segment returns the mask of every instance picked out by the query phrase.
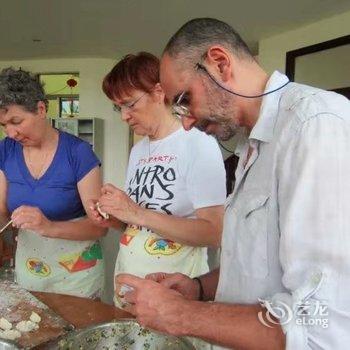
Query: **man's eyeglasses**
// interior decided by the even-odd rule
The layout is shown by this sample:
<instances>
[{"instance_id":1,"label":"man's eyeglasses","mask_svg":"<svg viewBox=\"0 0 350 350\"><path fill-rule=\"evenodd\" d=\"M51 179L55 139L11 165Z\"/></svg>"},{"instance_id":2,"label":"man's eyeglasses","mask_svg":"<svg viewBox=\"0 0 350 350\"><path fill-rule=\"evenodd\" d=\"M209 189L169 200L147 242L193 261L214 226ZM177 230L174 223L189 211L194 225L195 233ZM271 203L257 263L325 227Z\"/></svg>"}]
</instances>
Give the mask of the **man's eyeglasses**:
<instances>
[{"instance_id":1,"label":"man's eyeglasses","mask_svg":"<svg viewBox=\"0 0 350 350\"><path fill-rule=\"evenodd\" d=\"M173 113L181 118L181 117L185 117L189 115L190 114L189 107L189 93L185 91L182 91L175 99L175 101L173 105L172 106Z\"/></svg>"},{"instance_id":2,"label":"man's eyeglasses","mask_svg":"<svg viewBox=\"0 0 350 350\"><path fill-rule=\"evenodd\" d=\"M147 94L148 93L144 93L133 101L120 105L113 104L113 107L114 111L119 112L121 112L123 110L129 110L133 108L136 104L137 102L141 100L141 98Z\"/></svg>"},{"instance_id":3,"label":"man's eyeglasses","mask_svg":"<svg viewBox=\"0 0 350 350\"><path fill-rule=\"evenodd\" d=\"M233 95L249 99L260 98L275 92L285 87L290 82L289 80L279 87L269 91L256 95L245 95L231 90L220 84L207 69L205 66L200 63L197 63L194 68L198 71L204 72L211 81L219 88ZM175 99L175 101L172 107L174 114L180 117L185 117L190 115L190 108L189 110L190 102L190 95L187 91L182 91Z\"/></svg>"},{"instance_id":4,"label":"man's eyeglasses","mask_svg":"<svg viewBox=\"0 0 350 350\"><path fill-rule=\"evenodd\" d=\"M175 98L175 102L174 102L172 107L173 113L181 118L190 115L189 104L190 106L190 97L188 92L184 91L183 91ZM198 62L195 66L196 71L197 70L203 70L207 73L208 73L205 67L199 63Z\"/></svg>"}]
</instances>

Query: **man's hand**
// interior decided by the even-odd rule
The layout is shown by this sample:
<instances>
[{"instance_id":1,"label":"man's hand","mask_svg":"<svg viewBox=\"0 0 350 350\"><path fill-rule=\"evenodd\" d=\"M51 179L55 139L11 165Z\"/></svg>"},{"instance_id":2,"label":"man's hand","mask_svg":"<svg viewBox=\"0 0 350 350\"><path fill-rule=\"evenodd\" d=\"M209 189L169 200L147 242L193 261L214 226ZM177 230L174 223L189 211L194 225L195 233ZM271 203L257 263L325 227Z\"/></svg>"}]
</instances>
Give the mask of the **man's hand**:
<instances>
[{"instance_id":1,"label":"man's hand","mask_svg":"<svg viewBox=\"0 0 350 350\"><path fill-rule=\"evenodd\" d=\"M32 230L38 233L43 236L51 237L50 235L50 231L53 225L52 221L48 220L39 208L35 207L27 206L21 206L12 212L11 218L13 221L13 226L20 229L25 229Z\"/></svg>"},{"instance_id":2,"label":"man's hand","mask_svg":"<svg viewBox=\"0 0 350 350\"><path fill-rule=\"evenodd\" d=\"M146 279L152 280L159 283L167 288L172 289L182 294L186 299L191 300L199 300L200 288L198 282L181 273L174 273L170 274L166 273L153 273L146 276Z\"/></svg>"},{"instance_id":3,"label":"man's hand","mask_svg":"<svg viewBox=\"0 0 350 350\"><path fill-rule=\"evenodd\" d=\"M126 292L123 300L127 303L124 308L128 312L132 313L140 324L145 327L178 336L185 335L183 328L184 321L182 312L190 307L189 301L184 298L182 294L150 279L144 279L128 274L121 274L116 277L116 286L125 285L133 288L134 291Z\"/></svg>"},{"instance_id":4,"label":"man's hand","mask_svg":"<svg viewBox=\"0 0 350 350\"><path fill-rule=\"evenodd\" d=\"M143 209L133 201L130 198L125 192L110 184L106 184L101 188L102 195L98 201L100 205L100 209L109 214L113 216L124 223L129 224L141 225L142 213Z\"/></svg>"}]
</instances>

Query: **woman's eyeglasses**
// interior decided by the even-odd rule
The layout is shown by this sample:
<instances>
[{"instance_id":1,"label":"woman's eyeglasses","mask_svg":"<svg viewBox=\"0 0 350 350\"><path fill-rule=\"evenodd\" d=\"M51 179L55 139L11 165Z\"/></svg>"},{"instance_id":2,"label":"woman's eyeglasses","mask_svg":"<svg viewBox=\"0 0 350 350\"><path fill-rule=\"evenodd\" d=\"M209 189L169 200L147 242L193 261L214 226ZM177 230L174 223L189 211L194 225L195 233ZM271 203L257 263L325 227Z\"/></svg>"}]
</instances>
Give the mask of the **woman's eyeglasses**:
<instances>
[{"instance_id":1,"label":"woman's eyeglasses","mask_svg":"<svg viewBox=\"0 0 350 350\"><path fill-rule=\"evenodd\" d=\"M113 107L114 111L119 112L121 112L123 110L129 110L133 108L135 106L137 102L141 100L141 98L147 94L148 93L144 93L133 101L120 105L114 104L113 103Z\"/></svg>"}]
</instances>

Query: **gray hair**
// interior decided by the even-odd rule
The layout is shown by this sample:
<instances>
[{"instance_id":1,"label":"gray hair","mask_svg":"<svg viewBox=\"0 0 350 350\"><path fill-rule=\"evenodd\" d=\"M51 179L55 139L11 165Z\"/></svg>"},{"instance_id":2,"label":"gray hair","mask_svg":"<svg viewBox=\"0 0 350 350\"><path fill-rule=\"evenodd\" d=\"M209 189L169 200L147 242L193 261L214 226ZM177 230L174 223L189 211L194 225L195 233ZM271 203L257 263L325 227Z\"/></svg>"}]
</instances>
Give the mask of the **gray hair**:
<instances>
[{"instance_id":1,"label":"gray hair","mask_svg":"<svg viewBox=\"0 0 350 350\"><path fill-rule=\"evenodd\" d=\"M5 109L12 105L19 105L28 111L33 113L37 112L37 103L40 101L45 102L46 112L48 108L48 101L46 98L43 85L39 80L37 76L21 69L17 70L10 67L2 70L0 74L0 108Z\"/></svg>"},{"instance_id":2,"label":"gray hair","mask_svg":"<svg viewBox=\"0 0 350 350\"><path fill-rule=\"evenodd\" d=\"M176 58L180 57L192 62L201 58L205 55L210 46L215 45L220 45L231 51L232 53L241 58L255 59L247 45L236 31L228 24L219 20L211 18L196 18L198 19L193 19L186 23L171 37L164 50L163 54L167 54L172 57Z\"/></svg>"}]
</instances>

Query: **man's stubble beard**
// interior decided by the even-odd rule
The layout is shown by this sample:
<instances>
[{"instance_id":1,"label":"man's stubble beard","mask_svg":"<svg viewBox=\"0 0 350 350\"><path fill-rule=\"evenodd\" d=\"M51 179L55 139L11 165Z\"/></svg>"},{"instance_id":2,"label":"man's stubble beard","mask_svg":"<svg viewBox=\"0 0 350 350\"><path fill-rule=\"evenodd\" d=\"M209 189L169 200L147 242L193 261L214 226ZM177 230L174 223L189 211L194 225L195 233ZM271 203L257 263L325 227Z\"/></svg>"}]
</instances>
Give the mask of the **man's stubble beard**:
<instances>
[{"instance_id":1,"label":"man's stubble beard","mask_svg":"<svg viewBox=\"0 0 350 350\"><path fill-rule=\"evenodd\" d=\"M228 96L228 93L218 90L218 88L210 83L203 82L205 89L205 98L208 111L208 116L204 117L202 120L197 123L196 127L201 130L204 131L208 125L214 123L217 125L216 128L215 135L219 140L226 141L233 137L237 133L239 126L236 121L238 116L238 111L236 107L232 105L232 96Z\"/></svg>"}]
</instances>

